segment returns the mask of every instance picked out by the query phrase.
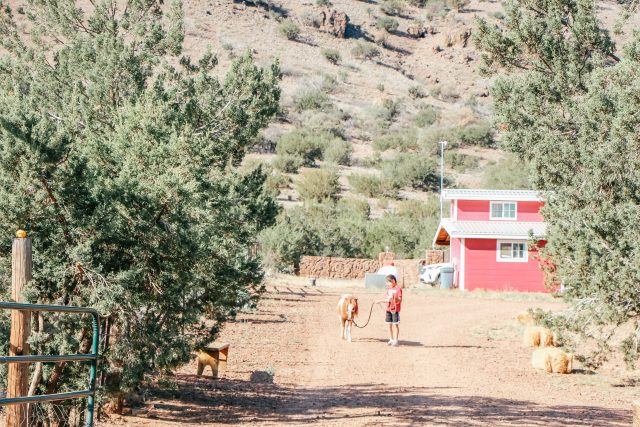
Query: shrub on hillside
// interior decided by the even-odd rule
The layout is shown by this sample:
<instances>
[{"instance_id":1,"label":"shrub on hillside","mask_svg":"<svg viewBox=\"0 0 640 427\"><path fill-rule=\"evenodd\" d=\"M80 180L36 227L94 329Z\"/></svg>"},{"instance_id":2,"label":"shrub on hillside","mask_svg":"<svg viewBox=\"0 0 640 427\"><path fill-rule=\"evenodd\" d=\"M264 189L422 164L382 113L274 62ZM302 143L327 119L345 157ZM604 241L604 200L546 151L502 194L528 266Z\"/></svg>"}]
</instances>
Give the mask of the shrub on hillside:
<instances>
[{"instance_id":1,"label":"shrub on hillside","mask_svg":"<svg viewBox=\"0 0 640 427\"><path fill-rule=\"evenodd\" d=\"M377 110L376 114L376 118L380 120L380 124L382 128L388 128L397 118L401 112L401 101L399 100L385 99L383 102L382 107Z\"/></svg>"},{"instance_id":2,"label":"shrub on hillside","mask_svg":"<svg viewBox=\"0 0 640 427\"><path fill-rule=\"evenodd\" d=\"M290 19L285 19L280 22L278 28L278 32L289 40L293 41L297 40L300 34L300 28L296 25L294 21Z\"/></svg>"},{"instance_id":3,"label":"shrub on hillside","mask_svg":"<svg viewBox=\"0 0 640 427\"><path fill-rule=\"evenodd\" d=\"M385 14L393 16L401 15L405 12L405 7L404 0L383 0L379 2L379 4L381 9Z\"/></svg>"},{"instance_id":4,"label":"shrub on hillside","mask_svg":"<svg viewBox=\"0 0 640 427\"><path fill-rule=\"evenodd\" d=\"M433 125L440 117L440 113L438 109L430 105L423 105L414 116L413 120L415 125L418 127L423 128Z\"/></svg>"},{"instance_id":5,"label":"shrub on hillside","mask_svg":"<svg viewBox=\"0 0 640 427\"><path fill-rule=\"evenodd\" d=\"M456 10L459 12L463 12L466 7L470 4L470 0L447 0L447 5L451 8Z\"/></svg>"},{"instance_id":6,"label":"shrub on hillside","mask_svg":"<svg viewBox=\"0 0 640 427\"><path fill-rule=\"evenodd\" d=\"M418 143L415 129L409 129L390 133L388 133L374 140L373 145L374 150L382 152L388 150L393 149L404 152L414 150L418 148Z\"/></svg>"},{"instance_id":7,"label":"shrub on hillside","mask_svg":"<svg viewBox=\"0 0 640 427\"><path fill-rule=\"evenodd\" d=\"M323 48L320 53L324 56L326 60L335 65L339 64L341 60L341 56L339 52L335 49L327 48Z\"/></svg>"},{"instance_id":8,"label":"shrub on hillside","mask_svg":"<svg viewBox=\"0 0 640 427\"><path fill-rule=\"evenodd\" d=\"M307 90L295 98L293 108L297 113L306 110L311 110L328 111L332 105L328 95L324 92L320 90Z\"/></svg>"},{"instance_id":9,"label":"shrub on hillside","mask_svg":"<svg viewBox=\"0 0 640 427\"><path fill-rule=\"evenodd\" d=\"M464 172L470 169L477 168L479 163L479 157L455 152L449 151L445 153L445 164L449 167L458 172Z\"/></svg>"},{"instance_id":10,"label":"shrub on hillside","mask_svg":"<svg viewBox=\"0 0 640 427\"><path fill-rule=\"evenodd\" d=\"M493 144L493 131L491 125L488 121L482 121L480 123L460 128L455 133L458 141L462 144L475 145L488 146Z\"/></svg>"},{"instance_id":11,"label":"shrub on hillside","mask_svg":"<svg viewBox=\"0 0 640 427\"><path fill-rule=\"evenodd\" d=\"M276 157L274 166L283 171L291 173L296 172L299 167L304 166L313 166L316 160L322 158L322 152L326 140L332 137L326 133L322 133L312 132L307 129L295 129L281 137L276 146L276 152L281 160Z\"/></svg>"},{"instance_id":12,"label":"shrub on hillside","mask_svg":"<svg viewBox=\"0 0 640 427\"><path fill-rule=\"evenodd\" d=\"M352 54L354 58L362 60L372 60L380 55L380 50L374 45L370 43L364 42L360 42L351 50L351 54Z\"/></svg>"},{"instance_id":13,"label":"shrub on hillside","mask_svg":"<svg viewBox=\"0 0 640 427\"><path fill-rule=\"evenodd\" d=\"M332 136L344 139L345 130L343 124L343 118L339 111L333 110L328 112L311 110L307 110L300 113L299 117L295 117L295 122L298 127L307 129L310 131L317 133L327 133L332 135Z\"/></svg>"},{"instance_id":14,"label":"shrub on hillside","mask_svg":"<svg viewBox=\"0 0 640 427\"><path fill-rule=\"evenodd\" d=\"M269 174L265 183L266 187L273 191L277 193L281 189L288 188L291 183L291 179L286 175L282 173L277 171L273 171L273 172Z\"/></svg>"},{"instance_id":15,"label":"shrub on hillside","mask_svg":"<svg viewBox=\"0 0 640 427\"><path fill-rule=\"evenodd\" d=\"M377 21L377 28L382 29L390 33L391 33L395 32L398 28L399 24L397 20L393 18L389 17L379 17Z\"/></svg>"},{"instance_id":16,"label":"shrub on hillside","mask_svg":"<svg viewBox=\"0 0 640 427\"><path fill-rule=\"evenodd\" d=\"M332 2L329 0L316 0L316 4L317 6L326 7L332 6Z\"/></svg>"},{"instance_id":17,"label":"shrub on hillside","mask_svg":"<svg viewBox=\"0 0 640 427\"><path fill-rule=\"evenodd\" d=\"M351 142L339 138L335 138L328 141L325 146L323 152L323 160L340 165L349 165L350 163L353 147Z\"/></svg>"},{"instance_id":18,"label":"shrub on hillside","mask_svg":"<svg viewBox=\"0 0 640 427\"><path fill-rule=\"evenodd\" d=\"M418 189L428 190L437 189L439 185L439 175L436 166L432 157L413 153L400 153L391 159L383 161L382 166L382 171L383 179L389 183L394 187L399 189L408 186Z\"/></svg>"},{"instance_id":19,"label":"shrub on hillside","mask_svg":"<svg viewBox=\"0 0 640 427\"><path fill-rule=\"evenodd\" d=\"M338 177L335 171L331 169L310 169L301 173L296 185L297 190L301 200L305 201L322 201L328 199L336 199L339 192L339 186Z\"/></svg>"},{"instance_id":20,"label":"shrub on hillside","mask_svg":"<svg viewBox=\"0 0 640 427\"><path fill-rule=\"evenodd\" d=\"M449 85L436 85L430 90L430 95L435 98L447 102L452 102L460 98L460 95L454 87Z\"/></svg>"},{"instance_id":21,"label":"shrub on hillside","mask_svg":"<svg viewBox=\"0 0 640 427\"><path fill-rule=\"evenodd\" d=\"M530 182L531 168L529 164L523 162L512 154L508 154L504 159L491 163L486 167L482 176L481 185L484 188L507 189L531 189L532 186Z\"/></svg>"},{"instance_id":22,"label":"shrub on hillside","mask_svg":"<svg viewBox=\"0 0 640 427\"><path fill-rule=\"evenodd\" d=\"M395 189L391 183L385 181L381 176L375 175L357 175L353 174L348 176L348 182L354 192L364 195L364 196L373 198L388 197L394 198L397 197L397 189Z\"/></svg>"},{"instance_id":23,"label":"shrub on hillside","mask_svg":"<svg viewBox=\"0 0 640 427\"><path fill-rule=\"evenodd\" d=\"M291 154L278 154L273 161L273 166L279 170L286 173L296 173L300 167L304 166L305 162L303 158L299 156Z\"/></svg>"},{"instance_id":24,"label":"shrub on hillside","mask_svg":"<svg viewBox=\"0 0 640 427\"><path fill-rule=\"evenodd\" d=\"M413 85L415 86L411 86L408 90L409 96L413 99L417 99L426 97L426 94L421 86L417 85Z\"/></svg>"}]
</instances>

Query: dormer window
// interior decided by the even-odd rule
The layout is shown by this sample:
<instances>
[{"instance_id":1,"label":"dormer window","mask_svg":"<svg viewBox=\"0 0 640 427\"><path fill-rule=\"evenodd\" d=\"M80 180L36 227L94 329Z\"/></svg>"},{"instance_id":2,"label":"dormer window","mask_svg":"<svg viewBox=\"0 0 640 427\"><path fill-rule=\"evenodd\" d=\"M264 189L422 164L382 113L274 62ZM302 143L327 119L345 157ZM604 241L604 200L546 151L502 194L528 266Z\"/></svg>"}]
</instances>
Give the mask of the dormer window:
<instances>
[{"instance_id":1,"label":"dormer window","mask_svg":"<svg viewBox=\"0 0 640 427\"><path fill-rule=\"evenodd\" d=\"M516 220L517 216L517 202L490 202L490 220Z\"/></svg>"}]
</instances>

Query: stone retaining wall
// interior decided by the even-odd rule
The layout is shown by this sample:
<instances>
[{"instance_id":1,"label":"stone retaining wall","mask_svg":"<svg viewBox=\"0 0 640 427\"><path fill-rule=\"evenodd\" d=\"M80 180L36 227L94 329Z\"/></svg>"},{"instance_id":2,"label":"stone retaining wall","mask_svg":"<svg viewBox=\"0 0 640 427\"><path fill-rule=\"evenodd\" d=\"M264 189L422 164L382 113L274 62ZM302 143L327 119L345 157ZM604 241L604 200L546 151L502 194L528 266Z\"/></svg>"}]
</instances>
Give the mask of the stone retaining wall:
<instances>
[{"instance_id":1,"label":"stone retaining wall","mask_svg":"<svg viewBox=\"0 0 640 427\"><path fill-rule=\"evenodd\" d=\"M427 251L425 260L416 259L407 259L395 260L392 253L386 252L379 255L378 260L366 259L332 257L314 256L302 256L300 263L299 274L303 276L321 278L346 279L363 279L366 273L374 273L383 265L390 265L392 262L398 271L398 283L402 286L409 286L419 284L419 270L421 262L428 264L443 262L444 256L442 251Z\"/></svg>"},{"instance_id":2,"label":"stone retaining wall","mask_svg":"<svg viewBox=\"0 0 640 427\"><path fill-rule=\"evenodd\" d=\"M313 256L302 256L300 263L299 274L304 276L322 278L349 279L357 279L364 278L365 273L375 273L380 267L379 260L348 258Z\"/></svg>"}]
</instances>

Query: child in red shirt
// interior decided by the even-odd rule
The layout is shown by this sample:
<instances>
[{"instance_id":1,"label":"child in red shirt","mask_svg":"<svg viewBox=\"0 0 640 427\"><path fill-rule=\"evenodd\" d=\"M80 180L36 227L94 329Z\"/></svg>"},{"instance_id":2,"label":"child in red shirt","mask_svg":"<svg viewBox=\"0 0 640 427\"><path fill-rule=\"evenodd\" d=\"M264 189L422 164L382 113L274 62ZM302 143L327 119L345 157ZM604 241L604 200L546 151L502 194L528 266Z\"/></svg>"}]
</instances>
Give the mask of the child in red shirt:
<instances>
[{"instance_id":1,"label":"child in red shirt","mask_svg":"<svg viewBox=\"0 0 640 427\"><path fill-rule=\"evenodd\" d=\"M387 302L385 323L389 325L389 331L390 339L387 343L387 345L396 346L398 345L398 341L400 317L400 313L402 298L402 289L398 287L396 279L394 275L388 275L386 278L388 288L386 292L386 299L377 301L375 303L380 303ZM394 336L394 328L395 330L395 339Z\"/></svg>"}]
</instances>

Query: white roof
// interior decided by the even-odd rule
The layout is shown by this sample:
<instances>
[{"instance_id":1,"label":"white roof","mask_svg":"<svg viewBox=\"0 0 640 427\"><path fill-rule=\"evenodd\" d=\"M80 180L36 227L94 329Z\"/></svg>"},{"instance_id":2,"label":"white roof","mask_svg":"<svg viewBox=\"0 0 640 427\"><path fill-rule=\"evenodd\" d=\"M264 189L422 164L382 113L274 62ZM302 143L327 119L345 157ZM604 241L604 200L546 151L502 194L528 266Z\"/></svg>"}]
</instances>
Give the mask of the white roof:
<instances>
[{"instance_id":1,"label":"white roof","mask_svg":"<svg viewBox=\"0 0 640 427\"><path fill-rule=\"evenodd\" d=\"M542 195L539 191L533 190L502 190L480 189L445 189L443 192L443 200L485 200L508 201L542 201Z\"/></svg>"},{"instance_id":2,"label":"white roof","mask_svg":"<svg viewBox=\"0 0 640 427\"><path fill-rule=\"evenodd\" d=\"M451 219L442 219L434 238L434 245L441 244L450 237L457 238L505 239L528 239L531 231L534 238L544 238L546 233L546 224L542 222L473 221L455 221Z\"/></svg>"}]
</instances>

